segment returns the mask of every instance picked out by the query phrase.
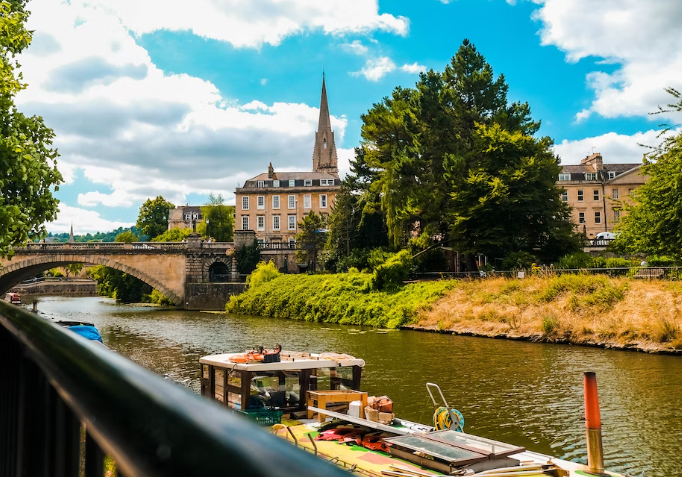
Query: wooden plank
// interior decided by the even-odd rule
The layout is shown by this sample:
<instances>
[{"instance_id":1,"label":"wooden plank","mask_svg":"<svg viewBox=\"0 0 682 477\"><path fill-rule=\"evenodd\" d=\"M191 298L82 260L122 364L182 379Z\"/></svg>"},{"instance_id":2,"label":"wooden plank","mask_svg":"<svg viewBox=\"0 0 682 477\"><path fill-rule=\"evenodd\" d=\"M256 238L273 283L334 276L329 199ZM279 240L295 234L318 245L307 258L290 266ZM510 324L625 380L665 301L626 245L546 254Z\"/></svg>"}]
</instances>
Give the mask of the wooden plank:
<instances>
[{"instance_id":1,"label":"wooden plank","mask_svg":"<svg viewBox=\"0 0 682 477\"><path fill-rule=\"evenodd\" d=\"M403 436L412 434L411 430L404 428L394 428L390 426L371 421L324 409L325 410L314 407L308 409L331 418L332 417L344 420L352 423L357 424L374 429Z\"/></svg>"}]
</instances>

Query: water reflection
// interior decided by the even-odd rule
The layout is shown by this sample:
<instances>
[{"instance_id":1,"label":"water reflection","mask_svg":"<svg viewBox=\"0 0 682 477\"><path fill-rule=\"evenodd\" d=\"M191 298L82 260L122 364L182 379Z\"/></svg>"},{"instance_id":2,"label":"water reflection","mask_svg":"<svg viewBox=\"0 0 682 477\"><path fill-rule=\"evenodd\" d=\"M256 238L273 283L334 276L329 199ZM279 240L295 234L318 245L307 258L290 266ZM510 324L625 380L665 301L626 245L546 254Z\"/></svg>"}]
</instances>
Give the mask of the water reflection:
<instances>
[{"instance_id":1,"label":"water reflection","mask_svg":"<svg viewBox=\"0 0 682 477\"><path fill-rule=\"evenodd\" d=\"M577 461L584 461L586 455L582 403L582 372L588 370L597 371L604 426L604 444L607 468L638 475L645 469L647 476L682 475L682 415L677 400L682 398L682 358L621 352L578 347L549 345L412 332L394 332L379 334L372 330L360 334L349 331L357 328L253 317L166 310L119 305L102 298L70 298L44 297L38 308L48 316L93 321L102 334L105 344L138 363L185 385L199 393L198 360L201 355L242 350L257 345L272 346L278 342L286 349L347 352L365 359L364 388L371 393L390 395L396 403L396 412L408 419L430 422L433 407L423 385L428 381L440 384L449 402L464 413L467 431Z\"/></svg>"}]
</instances>

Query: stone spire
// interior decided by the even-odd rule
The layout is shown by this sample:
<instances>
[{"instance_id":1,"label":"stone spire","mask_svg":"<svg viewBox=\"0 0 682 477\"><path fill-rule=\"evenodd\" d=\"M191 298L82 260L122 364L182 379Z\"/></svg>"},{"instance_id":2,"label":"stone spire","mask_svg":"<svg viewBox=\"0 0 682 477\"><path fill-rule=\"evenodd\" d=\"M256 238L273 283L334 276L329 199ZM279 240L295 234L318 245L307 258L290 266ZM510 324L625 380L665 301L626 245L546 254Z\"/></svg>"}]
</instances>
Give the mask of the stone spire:
<instances>
[{"instance_id":1,"label":"stone spire","mask_svg":"<svg viewBox=\"0 0 682 477\"><path fill-rule=\"evenodd\" d=\"M323 78L318 128L315 137L315 142L313 154L313 172L326 172L334 175L338 175L338 161L334 138L334 133L331 128L330 116L329 111L326 88L324 73Z\"/></svg>"},{"instance_id":2,"label":"stone spire","mask_svg":"<svg viewBox=\"0 0 682 477\"><path fill-rule=\"evenodd\" d=\"M71 225L69 237L68 243L73 243L75 242L74 237L73 230L73 226L71 222Z\"/></svg>"}]
</instances>

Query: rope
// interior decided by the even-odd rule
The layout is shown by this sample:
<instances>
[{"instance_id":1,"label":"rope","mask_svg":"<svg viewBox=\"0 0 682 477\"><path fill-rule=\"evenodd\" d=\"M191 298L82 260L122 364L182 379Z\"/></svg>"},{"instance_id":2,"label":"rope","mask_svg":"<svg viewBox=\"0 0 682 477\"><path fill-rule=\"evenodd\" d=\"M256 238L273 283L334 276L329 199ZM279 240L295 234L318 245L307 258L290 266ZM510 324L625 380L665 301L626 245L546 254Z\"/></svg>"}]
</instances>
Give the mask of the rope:
<instances>
[{"instance_id":1,"label":"rope","mask_svg":"<svg viewBox=\"0 0 682 477\"><path fill-rule=\"evenodd\" d=\"M454 413L458 421L452 430L459 432L463 432L464 426L464 417L458 410L445 407L438 407L434 413L433 418L433 425L437 430L452 429L453 423L450 414L450 412Z\"/></svg>"}]
</instances>

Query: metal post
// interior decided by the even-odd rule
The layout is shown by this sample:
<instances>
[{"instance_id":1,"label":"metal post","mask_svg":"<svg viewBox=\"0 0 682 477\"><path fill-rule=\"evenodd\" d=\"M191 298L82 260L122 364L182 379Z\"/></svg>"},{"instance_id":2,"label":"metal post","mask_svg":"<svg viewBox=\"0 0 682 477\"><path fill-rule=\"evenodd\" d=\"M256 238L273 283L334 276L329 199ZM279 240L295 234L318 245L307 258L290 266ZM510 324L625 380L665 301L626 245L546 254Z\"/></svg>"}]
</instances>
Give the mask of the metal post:
<instances>
[{"instance_id":1,"label":"metal post","mask_svg":"<svg viewBox=\"0 0 682 477\"><path fill-rule=\"evenodd\" d=\"M86 432L85 453L85 477L102 477L104 473L104 454L100 447L94 440L89 433Z\"/></svg>"},{"instance_id":2,"label":"metal post","mask_svg":"<svg viewBox=\"0 0 682 477\"><path fill-rule=\"evenodd\" d=\"M593 474L600 475L604 475L604 464L602 443L601 422L598 394L597 390L596 375L594 372L584 372L585 407L586 431L587 440L588 462L589 472Z\"/></svg>"}]
</instances>

